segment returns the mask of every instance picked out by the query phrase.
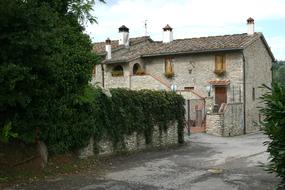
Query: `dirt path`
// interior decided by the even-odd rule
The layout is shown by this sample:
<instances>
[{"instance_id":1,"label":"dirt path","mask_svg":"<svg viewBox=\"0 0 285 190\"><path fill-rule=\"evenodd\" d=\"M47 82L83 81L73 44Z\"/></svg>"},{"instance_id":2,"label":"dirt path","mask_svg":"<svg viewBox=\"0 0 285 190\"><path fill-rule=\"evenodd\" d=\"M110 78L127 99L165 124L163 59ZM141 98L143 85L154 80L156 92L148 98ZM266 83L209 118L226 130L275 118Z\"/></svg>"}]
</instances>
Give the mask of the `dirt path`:
<instances>
[{"instance_id":1,"label":"dirt path","mask_svg":"<svg viewBox=\"0 0 285 190\"><path fill-rule=\"evenodd\" d=\"M96 190L110 189L115 190L143 189L147 190L170 189L212 190L272 190L278 185L278 179L271 175L267 174L259 165L267 162L268 154L265 152L266 148L262 143L268 139L261 133L256 134L227 138L211 136L206 134L193 134L190 138L186 137L187 145L166 151L160 151L156 152L152 151L129 156L119 157L111 162L104 175L100 177L91 175L93 173L61 177L52 180L39 182L32 184L24 184L5 189L7 190L18 190L22 189L26 190L65 189Z\"/></svg>"}]
</instances>

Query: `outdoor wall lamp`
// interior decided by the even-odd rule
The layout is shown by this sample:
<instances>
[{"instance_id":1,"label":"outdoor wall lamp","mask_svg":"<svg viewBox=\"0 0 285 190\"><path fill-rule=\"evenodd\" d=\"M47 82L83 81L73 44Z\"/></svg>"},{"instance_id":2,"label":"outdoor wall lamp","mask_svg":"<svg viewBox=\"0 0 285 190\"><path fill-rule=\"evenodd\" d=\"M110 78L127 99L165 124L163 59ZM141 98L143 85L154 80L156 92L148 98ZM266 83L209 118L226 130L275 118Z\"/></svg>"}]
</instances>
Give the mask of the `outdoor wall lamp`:
<instances>
[{"instance_id":1,"label":"outdoor wall lamp","mask_svg":"<svg viewBox=\"0 0 285 190\"><path fill-rule=\"evenodd\" d=\"M176 92L177 88L177 85L173 84L171 86L171 90L174 92Z\"/></svg>"},{"instance_id":2,"label":"outdoor wall lamp","mask_svg":"<svg viewBox=\"0 0 285 190\"><path fill-rule=\"evenodd\" d=\"M210 97L212 88L212 85L208 85L206 88L206 90L208 93L208 97Z\"/></svg>"}]
</instances>

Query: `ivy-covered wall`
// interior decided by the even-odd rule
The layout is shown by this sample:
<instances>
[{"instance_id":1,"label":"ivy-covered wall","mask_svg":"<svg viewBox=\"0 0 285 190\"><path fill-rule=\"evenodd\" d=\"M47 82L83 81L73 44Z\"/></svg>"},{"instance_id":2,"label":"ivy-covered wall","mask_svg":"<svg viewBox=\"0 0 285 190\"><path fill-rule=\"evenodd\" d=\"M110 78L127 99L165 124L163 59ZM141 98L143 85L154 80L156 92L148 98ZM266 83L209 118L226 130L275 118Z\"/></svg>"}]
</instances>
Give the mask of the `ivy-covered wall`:
<instances>
[{"instance_id":1,"label":"ivy-covered wall","mask_svg":"<svg viewBox=\"0 0 285 190\"><path fill-rule=\"evenodd\" d=\"M75 100L72 115L67 117L71 120L66 122L61 126L54 126L45 131L42 131L43 139L47 144L49 151L53 153L63 152L77 149L85 146L89 143L91 136L97 144L104 138L111 142L113 150L120 149L125 146L125 137L135 134L143 136L146 145L154 143L153 132L157 129L162 132L167 132L167 129L175 124L177 131L177 143L183 143L183 130L185 123L184 112L185 114L184 103L184 98L176 93L163 91L142 90L136 91L125 89L111 89L110 92L102 91L102 89L88 86L85 90L85 93Z\"/></svg>"}]
</instances>

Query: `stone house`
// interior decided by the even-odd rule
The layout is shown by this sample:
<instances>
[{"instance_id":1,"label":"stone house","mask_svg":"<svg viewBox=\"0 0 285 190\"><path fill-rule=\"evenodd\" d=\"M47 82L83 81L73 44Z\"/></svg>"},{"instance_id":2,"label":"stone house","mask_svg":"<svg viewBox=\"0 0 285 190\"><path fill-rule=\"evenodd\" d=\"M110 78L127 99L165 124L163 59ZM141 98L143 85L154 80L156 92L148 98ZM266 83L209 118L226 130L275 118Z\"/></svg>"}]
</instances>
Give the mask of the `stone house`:
<instances>
[{"instance_id":1,"label":"stone house","mask_svg":"<svg viewBox=\"0 0 285 190\"><path fill-rule=\"evenodd\" d=\"M260 105L259 97L263 94L264 89L258 88L263 84L271 85L272 75L271 71L272 63L275 59L262 33L254 32L254 20L250 17L247 21L247 33L229 35L194 38L178 39L173 40L173 29L167 24L163 29L163 41L154 41L148 36L133 38L129 38L129 29L124 25L119 28L120 40L114 40L107 39L105 42L95 43L93 49L101 58L101 63L94 68L93 75L92 84L98 84L106 88L113 88L120 87L134 89L173 90L184 96L186 100L199 100L200 104L193 103L190 105L186 103L188 110L186 115L189 127L191 125L192 117L201 118L200 126L205 126L208 133L224 136L229 136L243 134L256 131L260 129L259 121L262 119L257 107ZM195 112L189 113L194 109L201 109L200 116Z\"/></svg>"}]
</instances>

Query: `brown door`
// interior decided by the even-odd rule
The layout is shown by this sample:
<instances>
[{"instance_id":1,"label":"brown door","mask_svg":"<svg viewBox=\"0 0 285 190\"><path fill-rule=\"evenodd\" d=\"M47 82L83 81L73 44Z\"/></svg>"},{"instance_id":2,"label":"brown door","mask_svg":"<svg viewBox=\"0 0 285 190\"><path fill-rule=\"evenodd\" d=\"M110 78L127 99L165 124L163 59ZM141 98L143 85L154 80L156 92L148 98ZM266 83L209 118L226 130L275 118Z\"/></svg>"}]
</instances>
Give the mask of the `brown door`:
<instances>
[{"instance_id":1,"label":"brown door","mask_svg":"<svg viewBox=\"0 0 285 190\"><path fill-rule=\"evenodd\" d=\"M216 103L219 107L219 109L222 103L227 103L227 89L226 87L222 87L216 86L215 89L215 105Z\"/></svg>"}]
</instances>

